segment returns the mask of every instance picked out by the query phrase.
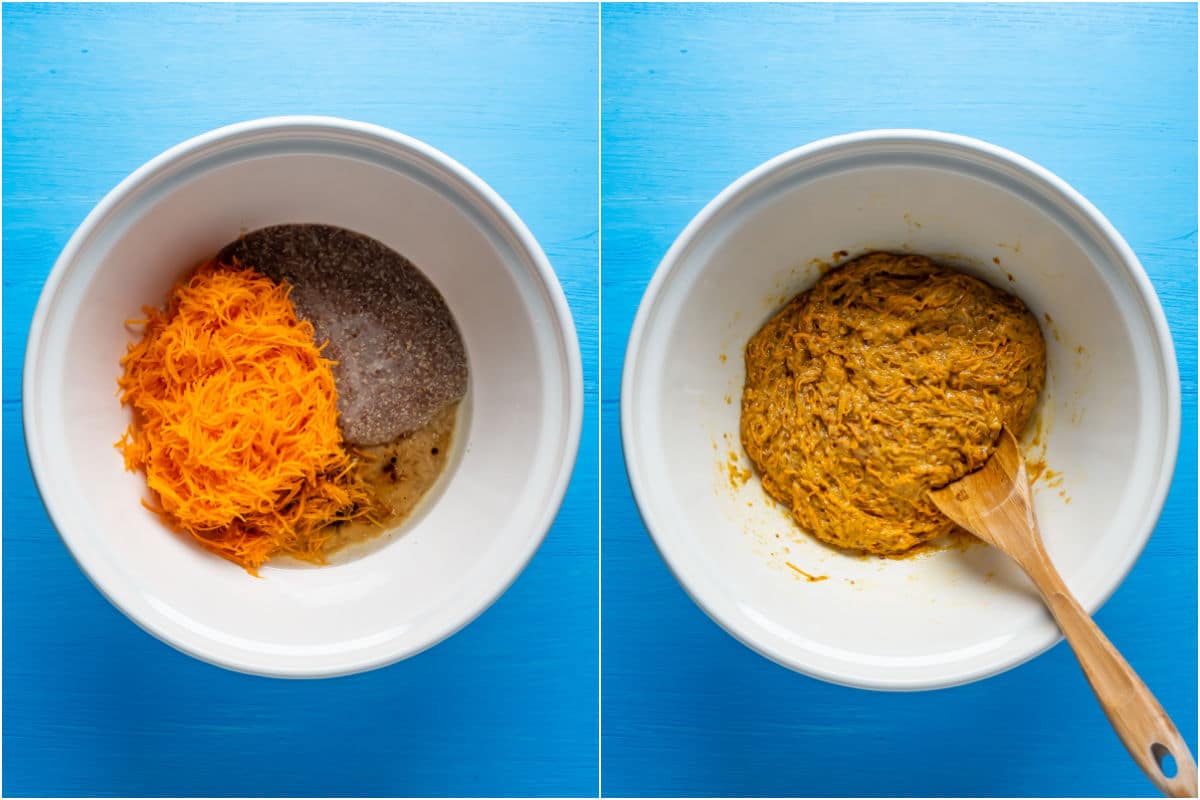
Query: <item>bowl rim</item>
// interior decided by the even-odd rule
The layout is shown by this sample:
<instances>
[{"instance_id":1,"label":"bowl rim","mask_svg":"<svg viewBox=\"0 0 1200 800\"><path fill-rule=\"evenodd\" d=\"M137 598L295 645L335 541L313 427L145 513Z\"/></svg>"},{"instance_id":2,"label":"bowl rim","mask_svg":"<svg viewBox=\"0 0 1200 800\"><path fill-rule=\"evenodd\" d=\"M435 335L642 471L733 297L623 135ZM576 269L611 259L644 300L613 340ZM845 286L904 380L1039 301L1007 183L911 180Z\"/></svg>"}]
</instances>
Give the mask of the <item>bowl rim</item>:
<instances>
[{"instance_id":1,"label":"bowl rim","mask_svg":"<svg viewBox=\"0 0 1200 800\"><path fill-rule=\"evenodd\" d=\"M918 691L948 688L999 675L1041 655L1063 639L1060 631L1046 643L992 664L934 680L864 679L817 667L751 636L728 611L704 600L704 581L697 581L652 522L652 486L634 455L641 447L635 432L635 383L652 316L683 255L704 236L710 223L726 208L754 192L758 185L807 160L863 145L891 146L938 145L953 149L956 155L981 155L1021 173L1092 224L1117 255L1120 266L1132 280L1163 361L1166 450L1137 543L1118 566L1117 577L1094 601L1083 605L1093 615L1126 579L1157 525L1170 488L1177 461L1181 420L1181 391L1178 364L1169 326L1153 285L1135 253L1109 220L1086 198L1056 174L1029 159L1007 149L973 137L928 129L889 128L857 131L826 137L778 154L746 172L723 189L690 220L662 258L644 292L627 343L621 379L620 404L621 443L627 478L642 521L657 551L687 595L710 618L737 641L781 666L823 681L847 687L883 691Z\"/></svg>"},{"instance_id":2,"label":"bowl rim","mask_svg":"<svg viewBox=\"0 0 1200 800\"><path fill-rule=\"evenodd\" d=\"M526 568L548 533L564 501L576 463L582 430L583 384L581 352L573 318L565 293L546 255L524 222L491 186L459 162L425 142L380 125L332 116L284 115L246 120L212 129L167 148L125 177L97 203L71 235L43 284L28 333L22 369L22 422L27 456L34 484L51 523L79 568L107 601L144 631L177 650L205 662L238 672L276 678L325 678L354 674L384 667L423 652L462 630L498 600ZM290 658L286 663L265 664L270 657L261 655L248 659L228 657L205 649L206 640L188 641L170 634L159 622L159 615L142 604L133 607L118 600L116 588L104 585L62 526L61 516L47 499L48 460L30 433L37 429L39 415L34 398L47 322L62 285L84 246L114 210L160 175L197 156L211 155L225 148L267 137L297 135L350 138L368 148L389 148L401 150L429 169L440 170L459 182L472 203L495 214L499 232L512 238L513 249L527 260L547 301L562 367L564 422L559 464L538 517L530 520L530 532L508 568L497 573L495 585L465 608L456 608L436 634L417 642L352 651L329 667L309 667Z\"/></svg>"}]
</instances>

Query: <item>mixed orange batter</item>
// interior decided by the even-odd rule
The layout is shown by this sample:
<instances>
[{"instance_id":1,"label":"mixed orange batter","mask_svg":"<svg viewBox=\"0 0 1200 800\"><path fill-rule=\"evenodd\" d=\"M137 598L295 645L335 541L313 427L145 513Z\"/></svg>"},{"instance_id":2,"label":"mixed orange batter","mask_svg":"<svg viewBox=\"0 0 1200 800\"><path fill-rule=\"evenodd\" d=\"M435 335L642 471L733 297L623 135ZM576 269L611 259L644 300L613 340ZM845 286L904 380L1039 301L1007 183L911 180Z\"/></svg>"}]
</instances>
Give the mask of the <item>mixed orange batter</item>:
<instances>
[{"instance_id":1,"label":"mixed orange batter","mask_svg":"<svg viewBox=\"0 0 1200 800\"><path fill-rule=\"evenodd\" d=\"M927 497L928 490L951 482L980 467L990 455L1003 425L1020 434L1032 414L1045 379L1045 344L1037 320L1016 297L922 256L871 252L829 272L770 319L745 347L746 379L742 398L741 439L769 495L788 506L800 528L837 547L879 554L897 554L955 529Z\"/></svg>"}]
</instances>

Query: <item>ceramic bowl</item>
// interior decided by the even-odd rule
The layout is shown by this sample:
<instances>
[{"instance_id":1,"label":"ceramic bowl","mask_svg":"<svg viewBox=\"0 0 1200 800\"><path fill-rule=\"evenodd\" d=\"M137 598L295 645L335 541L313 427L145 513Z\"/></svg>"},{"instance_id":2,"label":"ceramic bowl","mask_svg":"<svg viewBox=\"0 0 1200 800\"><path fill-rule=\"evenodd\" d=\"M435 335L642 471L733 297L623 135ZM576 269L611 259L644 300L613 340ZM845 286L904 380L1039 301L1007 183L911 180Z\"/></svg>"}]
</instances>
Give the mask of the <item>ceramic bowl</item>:
<instances>
[{"instance_id":1,"label":"ceramic bowl","mask_svg":"<svg viewBox=\"0 0 1200 800\"><path fill-rule=\"evenodd\" d=\"M784 510L768 503L756 476L741 482L749 463L738 438L744 344L787 298L809 287L828 266L875 249L931 255L1020 296L1041 321L1048 348L1048 378L1036 420L1024 439L1028 457L1044 460L1048 469L1035 484L1037 511L1050 555L1084 607L1094 612L1126 576L1156 524L1171 480L1180 433L1180 387L1171 338L1154 290L1133 252L1098 210L1060 179L1025 158L986 143L940 132L869 131L823 140L776 157L735 181L696 216L670 248L645 292L626 351L621 404L623 443L629 478L644 520L663 558L695 602L734 637L782 665L827 681L872 689L911 690L951 686L994 675L1045 651L1061 636L1028 582L1004 556L979 544L901 560L866 558L825 547L798 530Z\"/></svg>"},{"instance_id":2,"label":"ceramic bowl","mask_svg":"<svg viewBox=\"0 0 1200 800\"><path fill-rule=\"evenodd\" d=\"M380 127L331 118L289 117L251 121L210 132L172 148L131 174L96 207L71 238L46 282L31 328L24 371L24 423L32 471L51 518L80 567L111 602L144 629L186 653L230 669L273 676L320 677L367 670L413 655L454 633L483 611L514 581L542 541L565 494L580 435L582 400L581 361L569 309L551 266L526 226L499 196L466 168L426 144ZM176 278L243 232L283 222L338 225L375 238L413 261L443 294L465 341L471 373L448 466L414 515L369 548L324 567L271 562L257 579L170 531L138 502L147 492L143 475L126 472L114 445L131 418L115 396L120 358L134 335L123 324L145 305L161 305Z\"/></svg>"}]
</instances>

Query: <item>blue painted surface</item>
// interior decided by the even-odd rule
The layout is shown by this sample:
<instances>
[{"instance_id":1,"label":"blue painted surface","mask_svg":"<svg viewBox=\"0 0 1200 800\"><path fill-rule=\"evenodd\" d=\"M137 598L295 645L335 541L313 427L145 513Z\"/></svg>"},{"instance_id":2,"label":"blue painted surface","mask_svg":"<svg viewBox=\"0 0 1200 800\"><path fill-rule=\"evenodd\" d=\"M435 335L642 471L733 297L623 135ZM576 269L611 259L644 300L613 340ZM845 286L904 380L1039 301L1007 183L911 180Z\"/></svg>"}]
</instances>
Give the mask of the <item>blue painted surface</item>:
<instances>
[{"instance_id":1,"label":"blue painted surface","mask_svg":"<svg viewBox=\"0 0 1200 800\"><path fill-rule=\"evenodd\" d=\"M1027 155L1067 179L1105 213L1139 254L1160 296L1175 339L1183 383L1183 429L1177 473L1162 519L1134 570L1096 619L1156 693L1195 751L1197 738L1196 249L1196 6L710 5L684 6L607 4L603 7L602 104L602 270L603 790L606 795L1152 796L1154 791L1111 732L1065 644L1007 674L974 685L930 693L886 694L836 687L786 671L732 640L689 601L654 550L630 496L617 435L620 372L629 329L645 285L673 239L708 200L740 174L779 152L830 134L879 127L927 127L978 136Z\"/></svg>"},{"instance_id":2,"label":"blue painted surface","mask_svg":"<svg viewBox=\"0 0 1200 800\"><path fill-rule=\"evenodd\" d=\"M597 783L597 173L597 12L595 6L132 6L8 5L3 10L4 179L3 284L3 791L5 795L595 795ZM562 510L544 545L511 590L466 630L416 658L369 674L327 681L291 682L241 676L194 661L141 632L109 605L78 571L48 521L30 479L20 424L19 378L27 330L39 291L60 249L90 208L127 173L172 144L227 122L285 113L331 114L378 123L423 139L469 166L509 202L543 245L569 298L582 345L587 403L578 467Z\"/></svg>"}]
</instances>

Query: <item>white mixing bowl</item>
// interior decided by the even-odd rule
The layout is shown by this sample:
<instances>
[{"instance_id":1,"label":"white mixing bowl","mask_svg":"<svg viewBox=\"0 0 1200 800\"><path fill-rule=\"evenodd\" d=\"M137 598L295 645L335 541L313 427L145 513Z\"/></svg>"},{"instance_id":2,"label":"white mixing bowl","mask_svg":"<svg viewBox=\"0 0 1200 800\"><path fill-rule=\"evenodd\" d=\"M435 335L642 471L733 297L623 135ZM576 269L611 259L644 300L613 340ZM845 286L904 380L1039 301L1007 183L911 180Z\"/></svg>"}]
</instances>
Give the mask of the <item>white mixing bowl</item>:
<instances>
[{"instance_id":1,"label":"white mixing bowl","mask_svg":"<svg viewBox=\"0 0 1200 800\"><path fill-rule=\"evenodd\" d=\"M862 558L832 550L799 532L784 510L767 503L757 478L730 477L730 454L740 470L750 466L738 438L744 343L787 298L813 284L826 263L878 249L929 254L1019 295L1043 323L1050 372L1040 411L1043 434L1031 449L1053 471L1037 482L1036 506L1049 553L1085 608L1095 611L1125 577L1153 530L1169 487L1178 447L1180 388L1171 338L1154 290L1133 252L1100 213L1062 180L1018 155L979 141L932 131L868 131L824 140L778 156L737 180L699 213L669 250L645 293L628 345L622 388L622 434L628 474L644 520L661 554L688 593L712 618L746 645L788 667L835 683L877 689L926 689L970 682L1015 666L1050 647L1061 635L1024 577L1004 556L981 545L904 560Z\"/></svg>"},{"instance_id":2,"label":"white mixing bowl","mask_svg":"<svg viewBox=\"0 0 1200 800\"><path fill-rule=\"evenodd\" d=\"M77 562L104 595L141 627L185 652L231 669L274 676L319 677L372 669L412 655L450 635L478 615L510 585L538 548L562 501L577 453L582 411L581 361L569 308L551 267L527 228L497 194L464 167L421 142L375 126L328 118L289 117L251 121L210 132L172 148L133 173L103 200L72 236L46 283L30 331L24 374L24 422L32 470L48 512ZM412 260L443 294L459 326L469 356L470 380L447 469L415 515L375 547L326 567L269 563L260 580L173 534L138 503L147 492L143 475L125 472L115 443L131 418L115 396L120 359L132 337L123 320L138 317L142 304L161 305L173 280L245 231L283 222L338 225L375 238Z\"/></svg>"}]
</instances>

